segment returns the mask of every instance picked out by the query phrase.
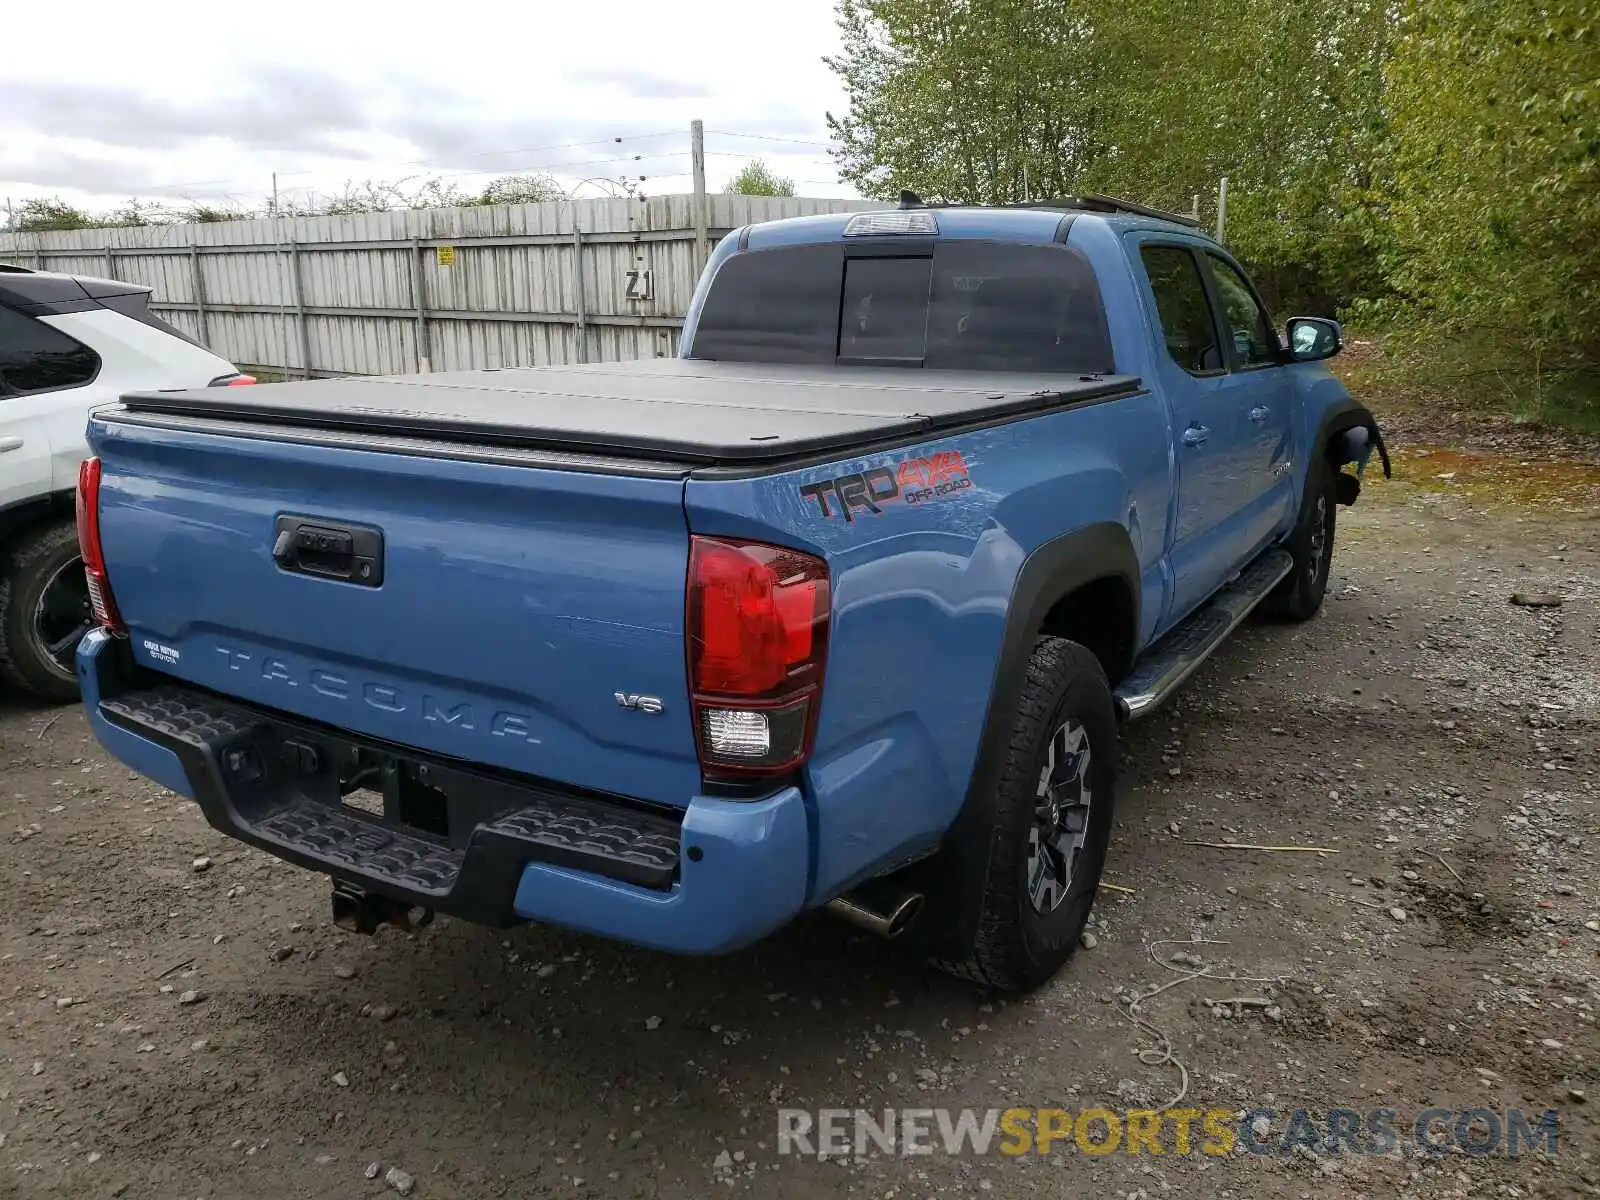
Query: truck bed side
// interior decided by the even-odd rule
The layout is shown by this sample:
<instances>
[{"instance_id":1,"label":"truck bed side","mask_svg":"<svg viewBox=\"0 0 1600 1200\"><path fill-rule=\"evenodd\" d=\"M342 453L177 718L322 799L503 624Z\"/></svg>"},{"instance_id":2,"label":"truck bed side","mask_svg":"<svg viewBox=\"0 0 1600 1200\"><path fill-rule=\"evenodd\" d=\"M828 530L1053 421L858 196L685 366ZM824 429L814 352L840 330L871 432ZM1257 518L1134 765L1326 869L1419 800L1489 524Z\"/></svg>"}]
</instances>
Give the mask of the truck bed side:
<instances>
[{"instance_id":1,"label":"truck bed side","mask_svg":"<svg viewBox=\"0 0 1600 1200\"><path fill-rule=\"evenodd\" d=\"M1165 414L1159 397L1141 393L943 439L751 479L691 475L684 498L693 533L748 536L802 547L827 558L834 577L834 613L827 680L815 749L808 771L817 842L812 902L820 902L873 871L936 846L964 804L997 680L1008 625L1024 605L1016 594L1026 561L1053 545L1062 551L1055 583L1116 579L1125 589L1120 641L1129 655L1139 634L1142 589L1160 595L1159 567L1169 486ZM868 478L883 481L870 504L838 500Z\"/></svg>"}]
</instances>

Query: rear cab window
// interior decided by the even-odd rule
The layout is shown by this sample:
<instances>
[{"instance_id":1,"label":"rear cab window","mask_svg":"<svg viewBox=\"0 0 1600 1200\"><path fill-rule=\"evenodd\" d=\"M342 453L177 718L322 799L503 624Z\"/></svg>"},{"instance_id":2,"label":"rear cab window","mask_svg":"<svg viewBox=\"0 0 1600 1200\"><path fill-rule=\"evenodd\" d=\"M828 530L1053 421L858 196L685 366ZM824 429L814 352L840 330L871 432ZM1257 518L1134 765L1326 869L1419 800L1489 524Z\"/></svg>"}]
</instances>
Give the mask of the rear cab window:
<instances>
[{"instance_id":1,"label":"rear cab window","mask_svg":"<svg viewBox=\"0 0 1600 1200\"><path fill-rule=\"evenodd\" d=\"M1155 301L1160 329L1168 356L1191 375L1219 374L1227 368L1200 266L1194 252L1185 246L1161 243L1146 243L1139 247L1140 258Z\"/></svg>"},{"instance_id":2,"label":"rear cab window","mask_svg":"<svg viewBox=\"0 0 1600 1200\"><path fill-rule=\"evenodd\" d=\"M851 361L920 365L925 356L932 258L861 257L845 259L842 307L836 356Z\"/></svg>"},{"instance_id":3,"label":"rear cab window","mask_svg":"<svg viewBox=\"0 0 1600 1200\"><path fill-rule=\"evenodd\" d=\"M692 357L730 361L882 365L950 369L1111 374L1114 360L1102 299L1090 264L1080 252L1067 246L948 239L916 252L895 253L894 245L855 246L831 243L740 252L723 263L708 292L691 348Z\"/></svg>"}]
</instances>

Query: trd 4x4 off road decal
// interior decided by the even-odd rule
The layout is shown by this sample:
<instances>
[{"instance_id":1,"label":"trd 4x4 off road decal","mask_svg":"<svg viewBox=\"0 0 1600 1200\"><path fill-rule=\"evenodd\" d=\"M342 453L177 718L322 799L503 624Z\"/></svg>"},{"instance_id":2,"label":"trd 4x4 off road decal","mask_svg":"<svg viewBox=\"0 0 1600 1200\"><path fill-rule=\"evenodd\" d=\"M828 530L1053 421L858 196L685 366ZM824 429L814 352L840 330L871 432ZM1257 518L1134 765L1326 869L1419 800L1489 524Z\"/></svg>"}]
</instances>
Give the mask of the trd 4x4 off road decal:
<instances>
[{"instance_id":1,"label":"trd 4x4 off road decal","mask_svg":"<svg viewBox=\"0 0 1600 1200\"><path fill-rule=\"evenodd\" d=\"M960 451L941 451L927 457L908 458L897 463L810 483L797 489L803 498L814 501L821 515L827 519L841 514L846 522L853 522L859 510L881 515L883 505L893 503L922 504L972 487L968 470Z\"/></svg>"}]
</instances>

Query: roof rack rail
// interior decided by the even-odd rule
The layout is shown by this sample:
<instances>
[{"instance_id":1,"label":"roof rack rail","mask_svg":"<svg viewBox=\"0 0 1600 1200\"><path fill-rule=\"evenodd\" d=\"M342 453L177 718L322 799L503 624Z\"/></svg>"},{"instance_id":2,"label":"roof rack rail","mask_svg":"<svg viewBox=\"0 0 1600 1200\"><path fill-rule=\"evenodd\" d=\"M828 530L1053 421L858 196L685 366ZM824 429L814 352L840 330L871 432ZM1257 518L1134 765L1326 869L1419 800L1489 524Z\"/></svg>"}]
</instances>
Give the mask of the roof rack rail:
<instances>
[{"instance_id":1,"label":"roof rack rail","mask_svg":"<svg viewBox=\"0 0 1600 1200\"><path fill-rule=\"evenodd\" d=\"M1074 203L1078 207L1094 211L1118 212L1149 217L1169 221L1197 229L1200 223L1195 217L1158 209L1111 197L1097 194L1087 194L1077 198Z\"/></svg>"},{"instance_id":2,"label":"roof rack rail","mask_svg":"<svg viewBox=\"0 0 1600 1200\"><path fill-rule=\"evenodd\" d=\"M1112 197L1096 194L1088 194L1071 198L1061 198L988 205L972 205L955 202L925 202L917 192L906 189L901 191L898 207L902 209L919 208L950 208L967 207L1009 209L1068 210L1138 215L1171 222L1193 228L1200 228L1200 222L1194 217L1142 205Z\"/></svg>"}]
</instances>

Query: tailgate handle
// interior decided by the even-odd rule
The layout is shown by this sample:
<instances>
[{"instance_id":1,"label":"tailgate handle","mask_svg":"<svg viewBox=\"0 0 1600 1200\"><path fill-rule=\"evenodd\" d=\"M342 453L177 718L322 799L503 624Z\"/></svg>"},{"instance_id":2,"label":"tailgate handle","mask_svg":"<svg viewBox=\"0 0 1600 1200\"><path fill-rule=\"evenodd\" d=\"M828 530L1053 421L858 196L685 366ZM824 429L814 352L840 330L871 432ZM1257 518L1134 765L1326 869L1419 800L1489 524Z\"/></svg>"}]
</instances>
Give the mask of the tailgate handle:
<instances>
[{"instance_id":1,"label":"tailgate handle","mask_svg":"<svg viewBox=\"0 0 1600 1200\"><path fill-rule=\"evenodd\" d=\"M369 587L381 586L383 576L383 538L381 530L374 527L300 516L280 515L276 520L272 556L280 570Z\"/></svg>"}]
</instances>

